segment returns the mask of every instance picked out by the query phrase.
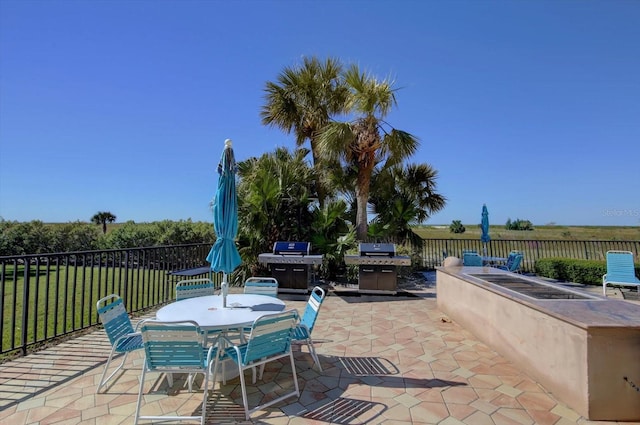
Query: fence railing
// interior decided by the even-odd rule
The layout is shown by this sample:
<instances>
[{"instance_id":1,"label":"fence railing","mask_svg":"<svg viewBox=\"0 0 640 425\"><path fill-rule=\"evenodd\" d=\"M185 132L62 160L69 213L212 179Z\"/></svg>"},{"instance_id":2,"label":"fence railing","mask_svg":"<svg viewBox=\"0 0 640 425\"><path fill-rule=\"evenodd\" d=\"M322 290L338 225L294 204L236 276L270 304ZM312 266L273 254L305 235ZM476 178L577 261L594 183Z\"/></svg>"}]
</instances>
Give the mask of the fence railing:
<instances>
[{"instance_id":1,"label":"fence railing","mask_svg":"<svg viewBox=\"0 0 640 425\"><path fill-rule=\"evenodd\" d=\"M613 250L632 251L637 259L640 252L640 241L589 241L555 240L492 240L485 245L479 240L457 239L424 239L422 250L423 265L427 268L433 268L442 265L445 256L454 256L462 258L462 249L473 249L484 255L496 257L507 257L510 251L515 250L523 252L523 260L522 269L526 272L533 272L535 263L538 259L555 257L606 261L606 251Z\"/></svg>"},{"instance_id":2,"label":"fence railing","mask_svg":"<svg viewBox=\"0 0 640 425\"><path fill-rule=\"evenodd\" d=\"M115 292L122 297L128 311L134 313L165 303L173 297L173 278L168 273L177 270L186 269L203 265L211 244L191 244L184 245L97 251L11 256L0 257L0 352L1 357L12 354L25 355L30 348L96 325L99 321L95 306L98 299ZM220 277L216 273L214 280L218 281Z\"/></svg>"},{"instance_id":3,"label":"fence railing","mask_svg":"<svg viewBox=\"0 0 640 425\"><path fill-rule=\"evenodd\" d=\"M176 277L170 272L202 266L211 244L190 244L183 245L113 250L42 254L0 257L0 360L15 355L24 355L31 349L54 340L97 325L99 321L95 306L98 299L116 292L122 297L129 312L134 313L156 307L172 299ZM640 250L640 241L491 240L486 246L488 256L506 257L512 249L524 253L524 271L533 271L535 261L541 258L555 257L604 260L607 250L629 250L637 257ZM462 249L473 249L484 253L484 245L478 240L425 239L422 250L423 266L429 268L441 266L446 255L461 256ZM212 276L216 284L221 283L221 273Z\"/></svg>"}]
</instances>

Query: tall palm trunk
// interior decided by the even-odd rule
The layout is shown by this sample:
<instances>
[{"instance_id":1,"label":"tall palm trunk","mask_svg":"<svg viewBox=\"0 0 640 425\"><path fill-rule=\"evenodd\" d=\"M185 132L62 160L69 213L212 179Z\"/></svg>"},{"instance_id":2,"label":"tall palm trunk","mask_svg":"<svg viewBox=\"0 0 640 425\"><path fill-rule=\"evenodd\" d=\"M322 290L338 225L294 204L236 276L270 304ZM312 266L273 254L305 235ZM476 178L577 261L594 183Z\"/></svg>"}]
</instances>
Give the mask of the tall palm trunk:
<instances>
[{"instance_id":1,"label":"tall palm trunk","mask_svg":"<svg viewBox=\"0 0 640 425\"><path fill-rule=\"evenodd\" d=\"M357 209L356 214L356 231L357 239L361 241L366 240L368 232L368 225L367 206L369 197L370 181L370 172L368 176L367 173L359 170L357 179L356 194Z\"/></svg>"},{"instance_id":2,"label":"tall palm trunk","mask_svg":"<svg viewBox=\"0 0 640 425\"><path fill-rule=\"evenodd\" d=\"M322 175L326 172L323 168L320 162L321 161L317 146L317 141L315 137L309 137L313 162L316 195L317 195L320 208L322 209L325 203L325 200L327 196L327 191L322 180Z\"/></svg>"}]
</instances>

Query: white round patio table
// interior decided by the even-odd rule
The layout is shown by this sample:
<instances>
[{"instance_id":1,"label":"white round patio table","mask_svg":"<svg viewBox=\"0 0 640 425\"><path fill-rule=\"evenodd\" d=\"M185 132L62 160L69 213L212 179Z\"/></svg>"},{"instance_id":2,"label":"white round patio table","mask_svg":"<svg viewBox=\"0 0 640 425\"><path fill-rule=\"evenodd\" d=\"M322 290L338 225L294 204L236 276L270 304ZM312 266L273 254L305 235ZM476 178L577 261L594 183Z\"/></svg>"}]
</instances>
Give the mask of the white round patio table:
<instances>
[{"instance_id":1,"label":"white round patio table","mask_svg":"<svg viewBox=\"0 0 640 425\"><path fill-rule=\"evenodd\" d=\"M223 308L222 295L213 295L190 298L174 302L159 309L156 313L156 319L162 321L175 321L190 320L194 321L204 330L224 330L252 325L255 320L262 315L282 311L285 307L285 303L280 299L265 295L243 294L228 294L227 299L227 307Z\"/></svg>"},{"instance_id":2,"label":"white round patio table","mask_svg":"<svg viewBox=\"0 0 640 425\"><path fill-rule=\"evenodd\" d=\"M248 294L228 294L227 299L227 308L223 307L222 295L213 295L190 298L174 302L159 309L156 313L156 319L164 322L190 320L195 321L203 331L223 331L251 326L256 319L265 314L274 313L284 310L286 304L281 300L272 296ZM222 367L214 379L219 381L231 379L239 375L239 370L233 366L232 360L228 359L222 363Z\"/></svg>"}]
</instances>

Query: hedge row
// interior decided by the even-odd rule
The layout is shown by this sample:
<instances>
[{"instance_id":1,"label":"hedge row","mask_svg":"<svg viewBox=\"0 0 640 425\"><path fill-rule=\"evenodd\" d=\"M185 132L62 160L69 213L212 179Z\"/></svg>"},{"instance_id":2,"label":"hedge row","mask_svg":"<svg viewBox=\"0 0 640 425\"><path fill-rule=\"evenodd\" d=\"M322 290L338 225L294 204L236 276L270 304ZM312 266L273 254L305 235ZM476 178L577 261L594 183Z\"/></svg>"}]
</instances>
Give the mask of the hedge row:
<instances>
[{"instance_id":1,"label":"hedge row","mask_svg":"<svg viewBox=\"0 0 640 425\"><path fill-rule=\"evenodd\" d=\"M606 272L606 261L583 260L579 259L553 258L544 258L536 261L534 267L537 275L558 280L591 285L602 285L602 277ZM635 270L636 276L640 276L640 265L636 265Z\"/></svg>"}]
</instances>

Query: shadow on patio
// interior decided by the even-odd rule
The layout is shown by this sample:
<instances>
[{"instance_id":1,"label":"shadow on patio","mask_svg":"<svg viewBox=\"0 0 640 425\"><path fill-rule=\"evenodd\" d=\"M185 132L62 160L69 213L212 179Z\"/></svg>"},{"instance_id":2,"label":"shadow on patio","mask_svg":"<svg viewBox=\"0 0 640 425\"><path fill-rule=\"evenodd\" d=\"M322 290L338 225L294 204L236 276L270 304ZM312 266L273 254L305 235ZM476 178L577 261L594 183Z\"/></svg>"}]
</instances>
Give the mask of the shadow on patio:
<instances>
[{"instance_id":1,"label":"shadow on patio","mask_svg":"<svg viewBox=\"0 0 640 425\"><path fill-rule=\"evenodd\" d=\"M588 423L529 377L437 310L434 287L429 287L411 297L375 296L375 302L367 301L367 297L342 297L332 291L323 304L313 336L324 371L318 373L306 348L296 349L295 355L302 396L256 412L252 419L254 423L285 424L332 423L338 424L419 423L437 423L449 418L450 423L522 424ZM94 393L110 348L105 332L101 330L50 347L45 350L0 365L0 423L130 424L133 420L142 361L141 354L130 355L124 372L111 384L106 393ZM175 380L173 389L169 389L166 380L152 373L146 386L146 408L162 414L178 410L182 413L198 411L201 401L200 389L190 393L184 388L184 377ZM238 378L222 386L217 384L208 401L207 423L245 423ZM248 386L250 405L282 390L270 382L272 376L291 373L286 361L267 365L264 381ZM304 309L307 297L283 297L288 308ZM148 394L153 383L156 394Z\"/></svg>"}]
</instances>

